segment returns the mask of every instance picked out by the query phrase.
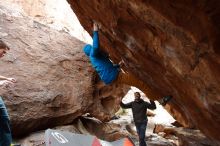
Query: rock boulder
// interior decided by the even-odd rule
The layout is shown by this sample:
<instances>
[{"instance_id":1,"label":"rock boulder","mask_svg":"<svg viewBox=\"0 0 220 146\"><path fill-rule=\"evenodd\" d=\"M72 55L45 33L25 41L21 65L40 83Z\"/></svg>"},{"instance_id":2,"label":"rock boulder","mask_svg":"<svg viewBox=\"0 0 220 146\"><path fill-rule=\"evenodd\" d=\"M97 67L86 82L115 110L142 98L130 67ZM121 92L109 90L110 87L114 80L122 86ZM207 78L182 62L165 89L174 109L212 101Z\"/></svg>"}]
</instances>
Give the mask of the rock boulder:
<instances>
[{"instance_id":1,"label":"rock boulder","mask_svg":"<svg viewBox=\"0 0 220 146\"><path fill-rule=\"evenodd\" d=\"M88 112L102 120L107 120L111 118L115 110L117 110L118 106L116 98L124 95L123 86L113 85L107 87L100 82L95 72L92 68L87 58L82 51L84 43L64 32L54 30L33 20L28 17L24 17L15 11L14 10L10 10L0 5L0 38L7 46L11 50L0 60L0 74L9 77L14 77L18 82L12 87L0 89L0 94L3 98L6 104L10 116L14 135L19 136L37 130L70 123L76 118Z\"/></svg>"},{"instance_id":2,"label":"rock boulder","mask_svg":"<svg viewBox=\"0 0 220 146\"><path fill-rule=\"evenodd\" d=\"M82 0L78 1L72 0L67 0L71 5L73 10L78 17L81 23L88 32L92 32L92 25L93 19L101 25L100 35L101 45L103 49L109 53L113 61L116 63L123 59L126 65L125 70L134 75L152 88L154 96L149 98L154 99L158 99L159 97L172 94L174 98L167 108L177 121L186 127L198 128L208 136L220 140L219 132L220 128L220 101L220 53L219 49L220 37L220 1L216 0L209 1L201 0L190 1L180 0L176 1L164 0L143 1L135 0L113 0L109 1L95 0Z\"/></svg>"}]
</instances>

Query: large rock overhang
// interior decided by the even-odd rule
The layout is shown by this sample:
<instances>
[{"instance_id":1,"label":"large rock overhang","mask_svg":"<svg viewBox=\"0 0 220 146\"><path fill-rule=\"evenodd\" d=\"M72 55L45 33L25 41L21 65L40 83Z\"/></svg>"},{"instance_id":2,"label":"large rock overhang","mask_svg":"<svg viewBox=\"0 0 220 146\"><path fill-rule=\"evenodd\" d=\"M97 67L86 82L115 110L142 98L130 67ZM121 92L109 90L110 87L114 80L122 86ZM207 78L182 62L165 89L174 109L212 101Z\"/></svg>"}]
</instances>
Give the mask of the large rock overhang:
<instances>
[{"instance_id":1,"label":"large rock overhang","mask_svg":"<svg viewBox=\"0 0 220 146\"><path fill-rule=\"evenodd\" d=\"M123 59L126 64L125 70L139 78L152 87L158 97L170 94L174 96L173 100L166 108L171 112L174 117L186 127L196 127L202 130L208 136L220 140L219 134L220 112L220 57L220 53L219 49L220 41L220 1L215 0L211 1L200 0L190 1L181 0L177 1L173 1L165 0L161 1L157 0L152 1L126 0L82 0L78 1L72 0L68 0L73 10L78 17L81 23L86 30L91 33L92 29L92 21L96 21L101 24L100 36L101 46L103 50L107 51L110 55L112 60L116 63Z\"/></svg>"}]
</instances>

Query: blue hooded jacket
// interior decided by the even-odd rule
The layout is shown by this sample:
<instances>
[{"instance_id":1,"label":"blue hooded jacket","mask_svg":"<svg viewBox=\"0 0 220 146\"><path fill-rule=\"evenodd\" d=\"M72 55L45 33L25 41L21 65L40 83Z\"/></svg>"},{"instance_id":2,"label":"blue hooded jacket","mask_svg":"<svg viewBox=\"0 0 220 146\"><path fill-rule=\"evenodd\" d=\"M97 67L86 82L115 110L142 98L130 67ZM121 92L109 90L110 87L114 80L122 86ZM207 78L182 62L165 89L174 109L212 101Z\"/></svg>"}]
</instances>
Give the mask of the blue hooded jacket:
<instances>
[{"instance_id":1,"label":"blue hooded jacket","mask_svg":"<svg viewBox=\"0 0 220 146\"><path fill-rule=\"evenodd\" d=\"M105 84L109 84L117 78L119 71L119 65L115 65L109 60L108 56L105 55L101 53L101 51L99 49L99 44L98 31L94 31L93 34L93 46L89 44L85 45L85 47L83 49L86 55L89 56L90 61L95 70L97 71L102 81L104 81Z\"/></svg>"}]
</instances>

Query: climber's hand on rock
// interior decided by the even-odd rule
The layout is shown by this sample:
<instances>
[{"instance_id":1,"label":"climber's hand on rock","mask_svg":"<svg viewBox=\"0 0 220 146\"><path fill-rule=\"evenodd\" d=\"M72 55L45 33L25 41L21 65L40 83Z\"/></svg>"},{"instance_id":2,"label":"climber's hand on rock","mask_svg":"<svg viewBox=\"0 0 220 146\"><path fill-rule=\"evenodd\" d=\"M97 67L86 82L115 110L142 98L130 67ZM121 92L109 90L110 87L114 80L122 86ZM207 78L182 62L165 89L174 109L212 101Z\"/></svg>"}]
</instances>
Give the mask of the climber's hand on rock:
<instances>
[{"instance_id":1,"label":"climber's hand on rock","mask_svg":"<svg viewBox=\"0 0 220 146\"><path fill-rule=\"evenodd\" d=\"M13 83L16 83L16 80L13 78L7 78L7 81L9 81Z\"/></svg>"},{"instance_id":2,"label":"climber's hand on rock","mask_svg":"<svg viewBox=\"0 0 220 146\"><path fill-rule=\"evenodd\" d=\"M93 29L94 31L98 31L98 25L95 21L93 24Z\"/></svg>"}]
</instances>

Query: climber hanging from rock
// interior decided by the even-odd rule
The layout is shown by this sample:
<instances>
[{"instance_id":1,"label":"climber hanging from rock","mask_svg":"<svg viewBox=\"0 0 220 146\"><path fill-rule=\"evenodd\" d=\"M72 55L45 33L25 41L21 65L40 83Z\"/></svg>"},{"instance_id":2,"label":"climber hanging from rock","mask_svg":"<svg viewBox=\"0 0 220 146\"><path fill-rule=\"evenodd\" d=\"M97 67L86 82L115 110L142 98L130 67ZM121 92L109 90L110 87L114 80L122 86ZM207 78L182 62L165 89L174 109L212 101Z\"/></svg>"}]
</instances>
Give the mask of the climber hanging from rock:
<instances>
[{"instance_id":1,"label":"climber hanging from rock","mask_svg":"<svg viewBox=\"0 0 220 146\"><path fill-rule=\"evenodd\" d=\"M146 96L147 96L151 99L158 99L159 96L157 94L153 89L142 81L138 79L134 76L131 74L122 72L120 68L120 67L124 62L122 61L118 64L113 64L112 62L107 55L102 53L99 47L98 23L94 23L93 26L93 45L88 44L84 46L83 50L87 56L88 56L93 67L97 72L102 81L107 85L112 83L115 82L120 84L124 84L137 87L138 88L144 92ZM159 100L158 100L161 105L165 106L168 101L173 97L171 96L165 96L165 97Z\"/></svg>"}]
</instances>

